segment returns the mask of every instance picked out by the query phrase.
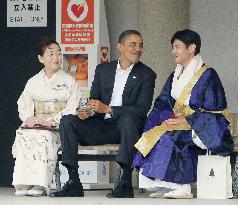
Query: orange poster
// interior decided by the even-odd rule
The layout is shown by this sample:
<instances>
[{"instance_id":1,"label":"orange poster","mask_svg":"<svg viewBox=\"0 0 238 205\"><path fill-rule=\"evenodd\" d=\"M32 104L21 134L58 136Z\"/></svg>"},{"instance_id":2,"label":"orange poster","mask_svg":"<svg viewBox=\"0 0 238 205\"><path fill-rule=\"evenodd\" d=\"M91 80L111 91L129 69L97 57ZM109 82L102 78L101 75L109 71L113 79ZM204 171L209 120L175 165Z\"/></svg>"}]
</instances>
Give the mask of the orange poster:
<instances>
[{"instance_id":1,"label":"orange poster","mask_svg":"<svg viewBox=\"0 0 238 205\"><path fill-rule=\"evenodd\" d=\"M64 66L64 70L76 79L81 87L87 87L88 85L88 54L64 54L63 57Z\"/></svg>"},{"instance_id":2,"label":"orange poster","mask_svg":"<svg viewBox=\"0 0 238 205\"><path fill-rule=\"evenodd\" d=\"M62 0L61 21L61 43L64 44L93 44L94 42L94 0Z\"/></svg>"}]
</instances>

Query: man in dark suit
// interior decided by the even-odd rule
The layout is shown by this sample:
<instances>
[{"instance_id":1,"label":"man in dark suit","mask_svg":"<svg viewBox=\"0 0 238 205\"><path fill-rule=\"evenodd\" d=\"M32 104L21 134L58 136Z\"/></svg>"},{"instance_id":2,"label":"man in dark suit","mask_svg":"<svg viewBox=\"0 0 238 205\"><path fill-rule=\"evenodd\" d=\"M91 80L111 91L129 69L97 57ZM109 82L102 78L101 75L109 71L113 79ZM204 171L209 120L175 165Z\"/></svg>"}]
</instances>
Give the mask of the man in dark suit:
<instances>
[{"instance_id":1,"label":"man in dark suit","mask_svg":"<svg viewBox=\"0 0 238 205\"><path fill-rule=\"evenodd\" d=\"M71 196L84 196L82 185L79 179L77 155L78 151L78 143L82 145L121 144L115 160L122 166L123 172L118 186L107 195L107 197L123 197L133 198L134 196L132 185L132 170L131 165L135 152L134 145L139 138L143 128L146 117L151 105L152 101L155 83L156 75L150 68L138 61L143 51L143 42L141 34L137 31L133 30L126 30L119 36L118 48L120 55L119 60L114 61L104 64L98 65L95 71L94 80L92 84L88 105L95 114L86 109L78 109L78 116L70 115L65 116L61 119L60 126L60 132L62 152L62 163L68 170L69 176L69 180L60 191L52 193L50 196L60 197Z\"/></svg>"}]
</instances>

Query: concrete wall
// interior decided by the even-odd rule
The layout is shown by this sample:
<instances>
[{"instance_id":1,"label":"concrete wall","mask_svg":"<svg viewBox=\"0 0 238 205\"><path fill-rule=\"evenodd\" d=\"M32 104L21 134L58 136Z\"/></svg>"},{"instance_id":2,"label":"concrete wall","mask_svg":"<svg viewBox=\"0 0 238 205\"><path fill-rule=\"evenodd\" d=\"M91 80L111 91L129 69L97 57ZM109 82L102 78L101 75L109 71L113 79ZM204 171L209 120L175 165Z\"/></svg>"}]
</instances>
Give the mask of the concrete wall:
<instances>
[{"instance_id":1,"label":"concrete wall","mask_svg":"<svg viewBox=\"0 0 238 205\"><path fill-rule=\"evenodd\" d=\"M238 37L238 0L191 0L190 7L190 22L191 28L195 30L200 33L202 40L202 46L201 53L206 63L214 67L218 73L221 79L226 92L229 107L231 111L238 113L238 91L237 87L238 73L237 63L238 55L238 47L237 43Z\"/></svg>"},{"instance_id":2,"label":"concrete wall","mask_svg":"<svg viewBox=\"0 0 238 205\"><path fill-rule=\"evenodd\" d=\"M117 58L118 54L116 49L116 45L118 37L123 30L130 29L135 29L140 31L143 36L144 42L144 53L141 60L150 67L154 69L158 76L156 83L155 96L157 96L162 86L170 73L174 68L173 59L171 55L171 49L170 40L172 35L175 31L189 27L189 0L124 0L105 0L105 5L107 16L109 35L111 46L111 59Z\"/></svg>"},{"instance_id":3,"label":"concrete wall","mask_svg":"<svg viewBox=\"0 0 238 205\"><path fill-rule=\"evenodd\" d=\"M155 91L155 97L158 95L168 76L175 67L171 53L171 46L170 41L173 33L179 30L189 27L189 0L140 0L139 11L139 26L140 30L143 35L145 47L145 51L142 57L142 61L151 67L157 74L156 86Z\"/></svg>"},{"instance_id":4,"label":"concrete wall","mask_svg":"<svg viewBox=\"0 0 238 205\"><path fill-rule=\"evenodd\" d=\"M119 35L125 30L130 29L139 30L138 14L139 8L139 1L137 0L104 0L108 26L109 35L109 39L111 44L111 59L115 59L118 58L118 54L116 46L117 44Z\"/></svg>"}]
</instances>

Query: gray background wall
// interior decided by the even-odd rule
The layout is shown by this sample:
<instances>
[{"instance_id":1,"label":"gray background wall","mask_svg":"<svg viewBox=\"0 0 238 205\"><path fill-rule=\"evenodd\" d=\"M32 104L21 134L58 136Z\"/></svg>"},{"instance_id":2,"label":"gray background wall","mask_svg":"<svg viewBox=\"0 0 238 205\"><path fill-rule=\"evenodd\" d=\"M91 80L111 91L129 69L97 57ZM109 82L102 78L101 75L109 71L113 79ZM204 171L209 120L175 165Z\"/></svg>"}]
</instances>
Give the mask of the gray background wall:
<instances>
[{"instance_id":1,"label":"gray background wall","mask_svg":"<svg viewBox=\"0 0 238 205\"><path fill-rule=\"evenodd\" d=\"M105 5L108 24L109 35L111 46L111 59L114 59L118 57L118 53L116 47L118 37L123 30L130 29L135 29L140 31L143 36L144 42L144 53L141 60L150 67L157 73L158 77L156 81L155 97L158 95L161 88L169 74L174 68L173 59L171 53L171 49L170 40L173 33L177 30L189 27L189 0L116 0L118 1L110 0L105 0Z\"/></svg>"},{"instance_id":2,"label":"gray background wall","mask_svg":"<svg viewBox=\"0 0 238 205\"><path fill-rule=\"evenodd\" d=\"M118 57L117 49L116 48L118 37L120 33L127 29L132 29L139 30L139 23L138 19L139 17L138 13L139 9L139 1L137 0L104 0L108 26L109 38L111 45L111 59L114 59Z\"/></svg>"},{"instance_id":3,"label":"gray background wall","mask_svg":"<svg viewBox=\"0 0 238 205\"><path fill-rule=\"evenodd\" d=\"M114 59L118 56L116 48L117 39L120 33L126 29L136 29L140 31L144 38L144 53L142 57L142 61L154 69L158 76L156 83L155 96L157 96L168 75L174 68L173 57L172 59L170 40L172 35L176 30L180 30L186 28L190 28L196 30L201 35L202 41L202 48L201 53L206 63L214 67L217 71L224 85L227 97L229 107L232 112L238 112L238 89L236 89L238 76L237 66L238 52L237 46L238 32L238 1L236 0L147 0L105 0L105 5L107 14L109 35L111 46L111 58Z\"/></svg>"},{"instance_id":4,"label":"gray background wall","mask_svg":"<svg viewBox=\"0 0 238 205\"><path fill-rule=\"evenodd\" d=\"M238 0L191 0L190 7L190 24L191 28L197 31L201 34L202 42L202 47L201 51L202 55L208 64L214 66L218 73L223 83L225 89L229 107L231 112L235 112L238 113L238 82L237 84L238 76L238 42L237 44L238 36Z\"/></svg>"}]
</instances>

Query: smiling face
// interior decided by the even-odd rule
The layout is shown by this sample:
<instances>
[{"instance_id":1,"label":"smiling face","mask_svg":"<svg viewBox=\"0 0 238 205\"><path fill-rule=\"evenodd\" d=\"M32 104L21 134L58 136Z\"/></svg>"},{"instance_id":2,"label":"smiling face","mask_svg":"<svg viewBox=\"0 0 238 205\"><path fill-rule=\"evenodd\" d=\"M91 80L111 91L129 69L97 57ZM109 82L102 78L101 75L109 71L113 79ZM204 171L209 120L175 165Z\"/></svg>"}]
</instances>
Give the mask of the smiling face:
<instances>
[{"instance_id":1,"label":"smiling face","mask_svg":"<svg viewBox=\"0 0 238 205\"><path fill-rule=\"evenodd\" d=\"M190 44L192 45L187 46L181 41L176 39L173 43L172 46L172 53L174 57L175 61L176 64L180 64L181 65L185 68L193 58L195 55L195 48L196 48L195 44Z\"/></svg>"},{"instance_id":2,"label":"smiling face","mask_svg":"<svg viewBox=\"0 0 238 205\"><path fill-rule=\"evenodd\" d=\"M120 53L120 63L121 67L125 69L127 68L134 63L137 63L139 60L143 52L143 41L141 36L140 35L130 34L120 43L119 42L117 47Z\"/></svg>"},{"instance_id":3,"label":"smiling face","mask_svg":"<svg viewBox=\"0 0 238 205\"><path fill-rule=\"evenodd\" d=\"M59 46L56 44L52 43L47 47L46 48L43 54L44 55L38 55L38 58L40 62L44 64L46 71L52 72L56 72L59 68L61 64L62 60L61 50Z\"/></svg>"}]
</instances>

